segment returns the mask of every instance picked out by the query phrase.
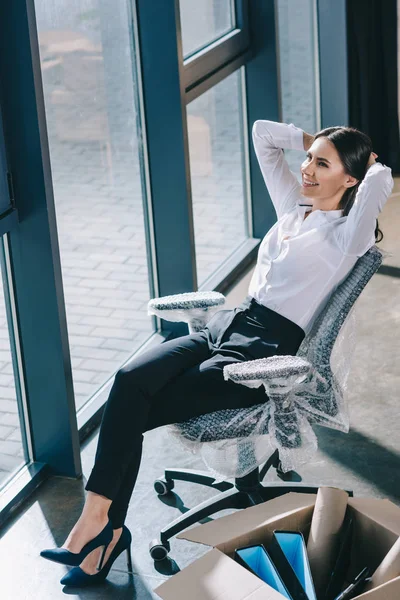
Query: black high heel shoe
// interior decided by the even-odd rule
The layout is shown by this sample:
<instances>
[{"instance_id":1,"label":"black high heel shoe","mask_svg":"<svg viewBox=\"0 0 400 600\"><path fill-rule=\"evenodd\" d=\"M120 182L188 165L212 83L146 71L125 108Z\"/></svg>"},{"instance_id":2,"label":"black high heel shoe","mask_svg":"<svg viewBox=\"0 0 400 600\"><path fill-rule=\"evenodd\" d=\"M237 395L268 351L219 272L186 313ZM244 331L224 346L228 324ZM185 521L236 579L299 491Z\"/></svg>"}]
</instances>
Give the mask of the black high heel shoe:
<instances>
[{"instance_id":1,"label":"black high heel shoe","mask_svg":"<svg viewBox=\"0 0 400 600\"><path fill-rule=\"evenodd\" d=\"M99 568L101 568L102 563L107 548L113 537L113 528L110 519L107 524L101 532L84 546L79 553L73 553L63 548L47 549L40 552L40 556L49 560L59 563L71 566L77 566L85 559L87 555L99 546L104 546L104 547L101 559L99 563Z\"/></svg>"},{"instance_id":2,"label":"black high heel shoe","mask_svg":"<svg viewBox=\"0 0 400 600\"><path fill-rule=\"evenodd\" d=\"M60 584L78 587L85 587L103 582L107 577L112 565L118 556L126 549L127 555L127 562L128 570L132 572L131 544L132 536L128 528L124 525L119 539L111 553L107 561L98 573L91 575L84 572L80 567L76 567L70 570L60 581Z\"/></svg>"}]
</instances>

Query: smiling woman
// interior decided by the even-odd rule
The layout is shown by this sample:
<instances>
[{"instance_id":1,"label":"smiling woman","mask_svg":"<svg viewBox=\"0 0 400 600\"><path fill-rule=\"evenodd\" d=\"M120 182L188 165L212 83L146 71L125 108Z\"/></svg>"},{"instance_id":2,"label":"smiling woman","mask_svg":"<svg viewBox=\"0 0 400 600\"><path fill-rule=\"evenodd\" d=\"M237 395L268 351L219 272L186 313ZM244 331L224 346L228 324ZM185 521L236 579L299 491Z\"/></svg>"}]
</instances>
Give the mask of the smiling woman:
<instances>
[{"instance_id":1,"label":"smiling woman","mask_svg":"<svg viewBox=\"0 0 400 600\"><path fill-rule=\"evenodd\" d=\"M328 300L333 289L342 282L356 262L375 242L374 230L376 219L392 190L393 182L390 168L376 162L365 171L371 154L371 145L368 136L351 128L331 128L321 131L311 140L310 155L301 166L302 175L308 180L319 183L314 187L306 187L300 184L294 172L290 170L282 149L304 150L304 132L293 124L259 120L253 124L253 143L262 174L277 214L278 220L261 242L257 262L248 292L262 304L272 308L301 326L308 333L317 314ZM316 157L322 157L329 162L328 166L322 166ZM347 195L356 189L356 196ZM303 271L307 264L307 276Z\"/></svg>"}]
</instances>

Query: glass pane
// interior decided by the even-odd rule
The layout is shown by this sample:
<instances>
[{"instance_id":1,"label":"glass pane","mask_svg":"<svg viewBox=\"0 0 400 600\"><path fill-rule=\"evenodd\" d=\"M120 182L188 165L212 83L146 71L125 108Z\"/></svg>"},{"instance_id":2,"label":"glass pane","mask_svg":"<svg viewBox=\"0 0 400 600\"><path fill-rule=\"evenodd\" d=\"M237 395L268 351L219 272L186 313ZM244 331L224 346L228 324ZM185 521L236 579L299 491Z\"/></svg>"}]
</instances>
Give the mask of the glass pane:
<instances>
[{"instance_id":1,"label":"glass pane","mask_svg":"<svg viewBox=\"0 0 400 600\"><path fill-rule=\"evenodd\" d=\"M281 0L276 3L278 16L279 65L280 69L282 122L292 122L310 134L314 133L320 128L319 106L317 101L318 93L318 71L315 48L317 34L316 27L315 0L299 0L295 2L288 0ZM300 166L304 159L304 155L296 150L286 149L285 154L291 169L298 177L300 182Z\"/></svg>"},{"instance_id":2,"label":"glass pane","mask_svg":"<svg viewBox=\"0 0 400 600\"><path fill-rule=\"evenodd\" d=\"M35 0L47 122L68 326L76 404L79 409L153 333L152 318L147 316L147 303L150 297L140 170L140 139L136 128L139 121L136 105L137 83L130 27L132 19L128 11L129 3L122 0Z\"/></svg>"},{"instance_id":3,"label":"glass pane","mask_svg":"<svg viewBox=\"0 0 400 600\"><path fill-rule=\"evenodd\" d=\"M183 55L186 57L218 39L235 27L234 14L231 0L180 0L180 11L182 38Z\"/></svg>"},{"instance_id":4,"label":"glass pane","mask_svg":"<svg viewBox=\"0 0 400 600\"><path fill-rule=\"evenodd\" d=\"M198 284L199 287L232 253L248 237L247 222L242 123L243 113L241 102L241 71L236 71L218 84L189 104L187 110L191 175Z\"/></svg>"},{"instance_id":5,"label":"glass pane","mask_svg":"<svg viewBox=\"0 0 400 600\"><path fill-rule=\"evenodd\" d=\"M6 299L4 287L5 274L3 272L0 282L0 489L6 484L27 461L24 452L24 446L22 440L23 430L17 398L9 329L6 307ZM2 246L0 246L0 254L2 251Z\"/></svg>"}]
</instances>

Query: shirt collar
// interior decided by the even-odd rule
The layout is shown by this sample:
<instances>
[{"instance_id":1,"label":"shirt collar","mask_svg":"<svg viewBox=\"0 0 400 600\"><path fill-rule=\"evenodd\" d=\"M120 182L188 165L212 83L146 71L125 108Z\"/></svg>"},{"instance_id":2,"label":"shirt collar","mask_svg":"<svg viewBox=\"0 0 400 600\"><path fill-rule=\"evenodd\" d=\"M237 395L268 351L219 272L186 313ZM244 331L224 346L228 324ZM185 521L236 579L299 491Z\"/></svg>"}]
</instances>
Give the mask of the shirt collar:
<instances>
[{"instance_id":1,"label":"shirt collar","mask_svg":"<svg viewBox=\"0 0 400 600\"><path fill-rule=\"evenodd\" d=\"M320 211L328 221L336 220L338 218L342 217L344 211L341 209L337 210L321 211Z\"/></svg>"},{"instance_id":2,"label":"shirt collar","mask_svg":"<svg viewBox=\"0 0 400 600\"><path fill-rule=\"evenodd\" d=\"M324 211L320 209L316 209L313 213L319 213L328 221L332 221L343 216L343 209L334 210L330 210ZM298 207L301 212L302 217L304 218L306 212L310 210L312 206L303 205L299 205Z\"/></svg>"}]
</instances>

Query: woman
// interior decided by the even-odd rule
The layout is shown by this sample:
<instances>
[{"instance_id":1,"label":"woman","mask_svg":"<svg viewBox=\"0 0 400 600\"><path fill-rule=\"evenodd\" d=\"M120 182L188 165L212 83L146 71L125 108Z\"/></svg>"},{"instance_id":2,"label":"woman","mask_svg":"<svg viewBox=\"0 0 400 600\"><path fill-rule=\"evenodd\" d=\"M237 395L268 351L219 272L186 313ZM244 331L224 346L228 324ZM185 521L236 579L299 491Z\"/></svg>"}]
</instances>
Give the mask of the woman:
<instances>
[{"instance_id":1,"label":"woman","mask_svg":"<svg viewBox=\"0 0 400 600\"><path fill-rule=\"evenodd\" d=\"M42 551L41 555L53 561L76 566L60 581L65 584L88 585L105 579L114 560L124 550L130 549L131 535L124 523L140 464L144 432L163 425L184 421L192 417L222 409L244 407L265 402L265 388L249 388L223 379L223 367L230 362L249 360L276 354L295 354L318 314L326 304L332 291L344 280L360 256L383 237L378 225L377 218L393 188L391 168L376 162L370 138L356 129L342 126L326 128L313 136L292 124L261 120L253 125L253 143L263 176L278 217L277 221L264 237L259 249L257 262L245 301L237 309L218 311L200 332L170 340L139 355L117 373L104 411L94 466L85 488L88 492L82 514L61 548ZM283 154L283 148L306 150L307 154L301 166L301 184L290 170Z\"/></svg>"}]
</instances>

